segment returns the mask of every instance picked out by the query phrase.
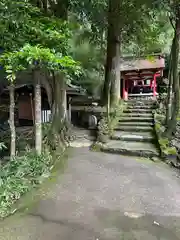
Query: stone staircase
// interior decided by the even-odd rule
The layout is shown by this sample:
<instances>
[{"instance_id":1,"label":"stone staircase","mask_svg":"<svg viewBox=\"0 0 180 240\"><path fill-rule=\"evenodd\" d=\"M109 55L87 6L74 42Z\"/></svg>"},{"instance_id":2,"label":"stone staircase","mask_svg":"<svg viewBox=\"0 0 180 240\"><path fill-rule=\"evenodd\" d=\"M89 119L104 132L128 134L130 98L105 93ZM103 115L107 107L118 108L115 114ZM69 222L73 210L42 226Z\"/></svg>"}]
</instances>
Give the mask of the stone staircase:
<instances>
[{"instance_id":1,"label":"stone staircase","mask_svg":"<svg viewBox=\"0 0 180 240\"><path fill-rule=\"evenodd\" d=\"M156 146L156 139L154 134L153 119L153 112L154 102L151 100L140 100L142 101L134 100L128 101L128 106L119 120L119 123L114 132L114 134L108 142L102 149L102 151L107 152L116 153L133 156L138 156L147 157L151 158L159 156L159 151Z\"/></svg>"}]
</instances>

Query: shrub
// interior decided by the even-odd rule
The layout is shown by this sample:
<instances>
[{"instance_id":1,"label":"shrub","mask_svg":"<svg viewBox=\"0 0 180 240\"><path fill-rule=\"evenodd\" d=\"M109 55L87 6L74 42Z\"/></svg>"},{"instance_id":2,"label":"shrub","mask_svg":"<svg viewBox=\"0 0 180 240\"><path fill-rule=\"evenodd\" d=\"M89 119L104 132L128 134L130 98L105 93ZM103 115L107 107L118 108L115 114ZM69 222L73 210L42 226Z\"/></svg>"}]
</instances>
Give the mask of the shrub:
<instances>
[{"instance_id":1,"label":"shrub","mask_svg":"<svg viewBox=\"0 0 180 240\"><path fill-rule=\"evenodd\" d=\"M109 137L113 135L113 132L118 123L122 113L123 113L124 109L125 109L125 105L123 101L122 100L119 104L111 109L110 112L109 116L107 116L107 113L104 114L101 119L98 125L98 141L102 141L100 140L104 137L102 136L107 136Z\"/></svg>"},{"instance_id":2,"label":"shrub","mask_svg":"<svg viewBox=\"0 0 180 240\"><path fill-rule=\"evenodd\" d=\"M11 210L11 207L22 195L30 190L40 183L46 178L50 176L50 169L52 162L52 156L47 152L46 152L39 156L32 152L27 152L24 156L15 158L11 160L5 165L1 168L0 177L0 217L2 218L10 214Z\"/></svg>"}]
</instances>

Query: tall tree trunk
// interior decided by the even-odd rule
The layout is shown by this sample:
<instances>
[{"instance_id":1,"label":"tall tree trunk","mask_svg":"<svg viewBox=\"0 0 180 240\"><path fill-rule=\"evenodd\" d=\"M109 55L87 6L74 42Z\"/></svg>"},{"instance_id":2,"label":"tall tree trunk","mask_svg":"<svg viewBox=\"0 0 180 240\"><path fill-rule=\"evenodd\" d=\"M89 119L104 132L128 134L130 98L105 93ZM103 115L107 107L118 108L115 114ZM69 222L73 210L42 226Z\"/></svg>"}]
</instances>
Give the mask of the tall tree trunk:
<instances>
[{"instance_id":1,"label":"tall tree trunk","mask_svg":"<svg viewBox=\"0 0 180 240\"><path fill-rule=\"evenodd\" d=\"M173 93L172 89L173 91L172 87L173 83L172 68L172 60L173 48L175 47L174 44L174 38L173 40L171 50L169 62L169 69L168 78L169 82L168 86L167 99L166 117L166 126L167 126L170 119L171 119L172 111L172 91Z\"/></svg>"},{"instance_id":2,"label":"tall tree trunk","mask_svg":"<svg viewBox=\"0 0 180 240\"><path fill-rule=\"evenodd\" d=\"M51 78L49 72L47 72L44 70L43 69L41 76L41 86L45 89L47 96L50 109L52 109L53 95L53 83L52 76Z\"/></svg>"},{"instance_id":3,"label":"tall tree trunk","mask_svg":"<svg viewBox=\"0 0 180 240\"><path fill-rule=\"evenodd\" d=\"M10 154L12 159L16 154L16 137L15 122L14 118L15 114L14 115L15 104L14 89L14 85L15 84L11 83L10 88L10 117L9 121L11 133L11 147Z\"/></svg>"},{"instance_id":4,"label":"tall tree trunk","mask_svg":"<svg viewBox=\"0 0 180 240\"><path fill-rule=\"evenodd\" d=\"M69 122L67 116L67 108L66 89L66 85L65 81L64 76L57 74L58 75L54 75L53 82L53 87L54 85L53 91L53 95L52 114L52 123L51 128L49 132L49 137L50 141L48 141L51 148L56 149L58 144L59 147L61 143L62 145L60 146L66 145L69 135L68 136L69 126Z\"/></svg>"},{"instance_id":5,"label":"tall tree trunk","mask_svg":"<svg viewBox=\"0 0 180 240\"><path fill-rule=\"evenodd\" d=\"M180 99L179 86L179 78L178 69L179 59L179 55L180 47L179 49L180 39L180 8L179 4L177 7L176 18L175 30L175 34L173 42L174 46L172 49L172 68L173 86L174 96L172 108L172 116L168 123L166 131L165 130L165 135L169 138L171 137L173 133L175 133L176 130L177 118L179 111L179 103Z\"/></svg>"},{"instance_id":6,"label":"tall tree trunk","mask_svg":"<svg viewBox=\"0 0 180 240\"><path fill-rule=\"evenodd\" d=\"M56 2L51 0L50 1L51 9L56 17L61 18L63 20L67 20L68 18L69 1L70 0L57 0Z\"/></svg>"},{"instance_id":7,"label":"tall tree trunk","mask_svg":"<svg viewBox=\"0 0 180 240\"><path fill-rule=\"evenodd\" d=\"M41 115L41 86L40 82L41 82L40 78L41 78L39 69L34 71L35 89L35 147L37 154L39 154L40 155L42 151L42 129L41 122L42 124Z\"/></svg>"},{"instance_id":8,"label":"tall tree trunk","mask_svg":"<svg viewBox=\"0 0 180 240\"><path fill-rule=\"evenodd\" d=\"M48 12L48 0L42 0L42 3L45 14L46 13Z\"/></svg>"},{"instance_id":9,"label":"tall tree trunk","mask_svg":"<svg viewBox=\"0 0 180 240\"><path fill-rule=\"evenodd\" d=\"M55 82L54 95L53 112L53 118L58 120L58 122L63 124L66 119L67 115L67 111L66 94L66 86L64 77L59 75L56 75L55 78Z\"/></svg>"},{"instance_id":10,"label":"tall tree trunk","mask_svg":"<svg viewBox=\"0 0 180 240\"><path fill-rule=\"evenodd\" d=\"M107 45L107 55L106 60L105 75L105 79L103 91L103 99L104 104L107 104L107 101L109 92L111 92L111 105L115 104L119 101L120 95L120 58L121 36L121 30L120 15L121 1L117 0L109 0L108 22L108 26Z\"/></svg>"},{"instance_id":11,"label":"tall tree trunk","mask_svg":"<svg viewBox=\"0 0 180 240\"><path fill-rule=\"evenodd\" d=\"M31 2L36 6L41 9L42 9L42 1L40 0L32 0Z\"/></svg>"}]
</instances>

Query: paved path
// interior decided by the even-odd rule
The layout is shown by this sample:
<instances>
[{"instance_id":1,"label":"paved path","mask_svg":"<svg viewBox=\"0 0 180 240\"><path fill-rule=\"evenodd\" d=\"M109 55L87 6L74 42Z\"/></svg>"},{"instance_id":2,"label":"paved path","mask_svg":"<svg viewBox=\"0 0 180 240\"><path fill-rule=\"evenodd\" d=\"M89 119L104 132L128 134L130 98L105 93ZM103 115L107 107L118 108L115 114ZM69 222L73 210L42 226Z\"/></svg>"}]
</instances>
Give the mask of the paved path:
<instances>
[{"instance_id":1,"label":"paved path","mask_svg":"<svg viewBox=\"0 0 180 240\"><path fill-rule=\"evenodd\" d=\"M101 153L89 152L87 148L78 148L73 150L73 157L70 157L67 169L63 177L58 178L56 184L52 186L46 197L39 202L29 214L19 217L14 216L0 223L0 240L6 240L97 240L136 240L176 240L180 239L180 180L172 170L165 166L160 164L156 164L149 161L142 161L131 158Z\"/></svg>"}]
</instances>

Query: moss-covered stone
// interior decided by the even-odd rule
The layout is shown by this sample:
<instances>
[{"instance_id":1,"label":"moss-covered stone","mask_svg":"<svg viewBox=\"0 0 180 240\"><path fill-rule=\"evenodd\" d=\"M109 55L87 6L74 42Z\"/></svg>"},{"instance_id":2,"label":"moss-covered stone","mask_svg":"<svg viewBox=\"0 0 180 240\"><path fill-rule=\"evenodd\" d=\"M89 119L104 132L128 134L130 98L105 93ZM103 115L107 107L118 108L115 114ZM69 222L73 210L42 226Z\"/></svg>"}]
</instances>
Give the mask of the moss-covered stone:
<instances>
[{"instance_id":1,"label":"moss-covered stone","mask_svg":"<svg viewBox=\"0 0 180 240\"><path fill-rule=\"evenodd\" d=\"M101 142L97 142L93 144L90 149L91 150L95 152L100 152L103 145Z\"/></svg>"},{"instance_id":2,"label":"moss-covered stone","mask_svg":"<svg viewBox=\"0 0 180 240\"><path fill-rule=\"evenodd\" d=\"M170 141L167 137L163 137L163 134L165 130L164 121L164 115L159 113L159 111L158 111L154 113L155 125L155 130L161 152L161 157L162 157L167 160L167 158L170 162L171 163L173 158L173 162L177 157L177 151L176 147L172 146L171 145Z\"/></svg>"},{"instance_id":3,"label":"moss-covered stone","mask_svg":"<svg viewBox=\"0 0 180 240\"><path fill-rule=\"evenodd\" d=\"M113 148L103 146L102 148L101 146L101 151L103 152L110 153L119 154L129 156L136 156L148 158L158 157L160 153L149 150L135 150L129 149Z\"/></svg>"}]
</instances>

